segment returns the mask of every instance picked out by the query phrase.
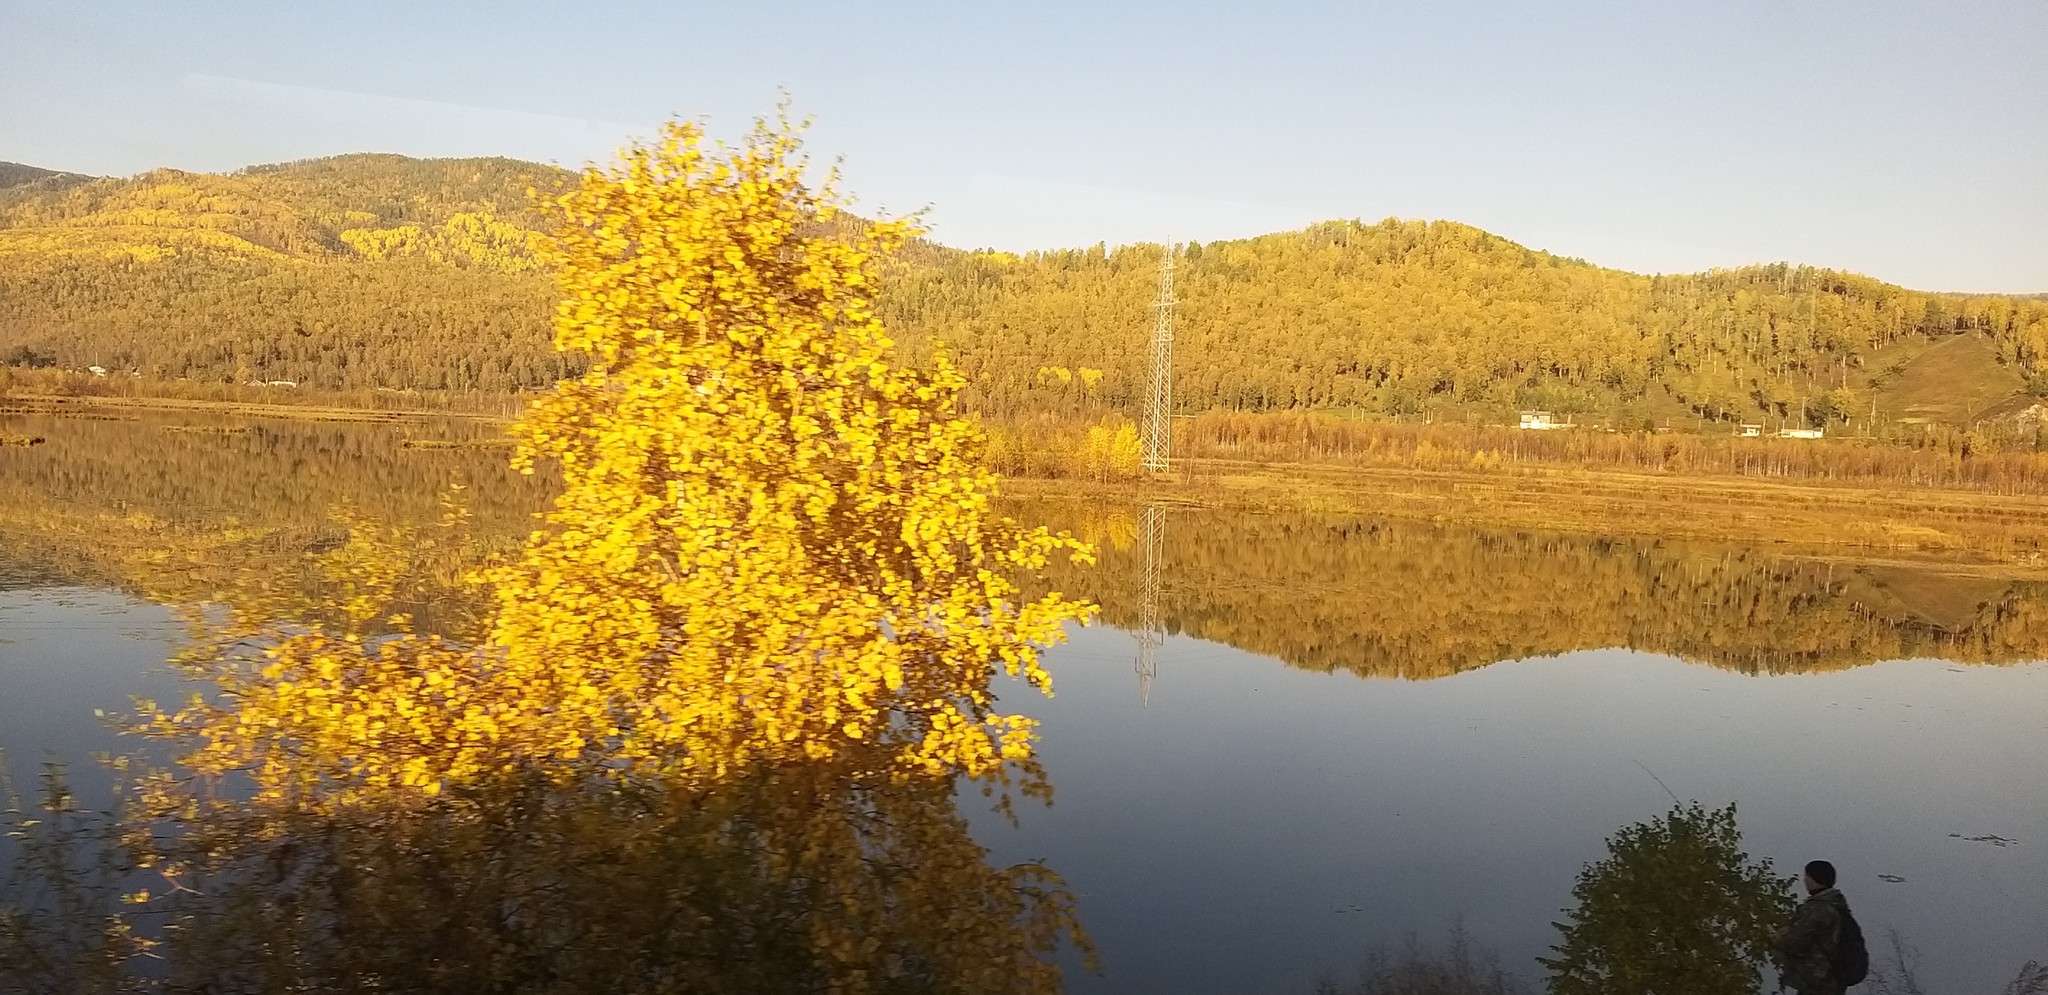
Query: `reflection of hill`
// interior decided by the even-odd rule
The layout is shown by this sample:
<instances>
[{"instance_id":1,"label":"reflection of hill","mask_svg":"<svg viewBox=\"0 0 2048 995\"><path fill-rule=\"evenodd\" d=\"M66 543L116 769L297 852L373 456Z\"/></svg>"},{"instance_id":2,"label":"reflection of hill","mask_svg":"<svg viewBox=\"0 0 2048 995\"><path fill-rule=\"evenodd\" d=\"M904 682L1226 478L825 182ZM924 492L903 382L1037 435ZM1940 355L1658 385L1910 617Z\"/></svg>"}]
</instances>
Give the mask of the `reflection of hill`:
<instances>
[{"instance_id":1,"label":"reflection of hill","mask_svg":"<svg viewBox=\"0 0 2048 995\"><path fill-rule=\"evenodd\" d=\"M1162 618L1171 629L1273 656L1307 669L1417 678L1444 676L1502 660L1623 645L1747 672L1804 672L1914 655L1997 663L2048 655L2048 584L1956 576L1926 567L1832 564L1713 545L1449 528L1418 522L1174 508L1165 530ZM426 529L442 517L446 489L458 483L470 512L469 546L425 551L408 582L421 600L422 622L461 606L444 604L460 570L524 535L549 492L548 481L511 472L504 448L480 445L494 429L468 424L335 424L214 420L177 423L40 419L4 422L49 437L48 445L7 451L0 474L0 584L83 583L119 587L160 601L310 599L321 583L302 554L336 545L344 533L333 512L350 508L360 521ZM1023 518L1077 531L1103 546L1098 569L1058 568L1051 580L1102 602L1106 621L1131 627L1139 620L1142 565L1136 513L1050 501L1019 506ZM407 438L432 437L454 448L405 448Z\"/></svg>"},{"instance_id":2,"label":"reflection of hill","mask_svg":"<svg viewBox=\"0 0 2048 995\"><path fill-rule=\"evenodd\" d=\"M2048 650L2048 585L1945 575L1934 569L1814 562L1741 549L1659 541L1480 531L1410 522L1287 514L1248 515L1175 508L1165 531L1162 615L1170 629L1272 656L1304 669L1409 678L1441 677L1500 661L1593 648L1628 647L1750 673L1790 673L1843 668L1893 658L1925 656L1994 663L2036 658ZM1111 623L1132 626L1138 617L1142 565L1128 511L1104 517L1076 506L1048 506L1025 514L1090 536L1103 545L1098 571L1051 576L1056 586L1097 598Z\"/></svg>"},{"instance_id":3,"label":"reflection of hill","mask_svg":"<svg viewBox=\"0 0 2048 995\"><path fill-rule=\"evenodd\" d=\"M2010 581L1993 578L1953 576L1932 571L1903 569L1889 566L1871 566L1857 570L1848 587L1849 595L1872 612L1916 622L1949 633L1963 632L1976 622L1981 607L2003 600L2015 587Z\"/></svg>"},{"instance_id":4,"label":"reflection of hill","mask_svg":"<svg viewBox=\"0 0 2048 995\"><path fill-rule=\"evenodd\" d=\"M339 424L211 419L168 422L31 418L0 421L48 437L48 445L10 451L0 463L0 560L17 583L79 583L121 588L159 601L238 600L260 593L269 597L314 583L304 553L336 546L346 534L335 513L346 509L360 520L394 526L430 527L444 516L443 499L456 484L471 515L467 534L487 541L473 545L469 559L524 535L549 492L546 480L511 472L506 449L490 444L497 429L471 424ZM418 579L427 588L453 579L460 563L419 564L441 576ZM452 448L405 448L407 439L423 437L457 444Z\"/></svg>"}]
</instances>

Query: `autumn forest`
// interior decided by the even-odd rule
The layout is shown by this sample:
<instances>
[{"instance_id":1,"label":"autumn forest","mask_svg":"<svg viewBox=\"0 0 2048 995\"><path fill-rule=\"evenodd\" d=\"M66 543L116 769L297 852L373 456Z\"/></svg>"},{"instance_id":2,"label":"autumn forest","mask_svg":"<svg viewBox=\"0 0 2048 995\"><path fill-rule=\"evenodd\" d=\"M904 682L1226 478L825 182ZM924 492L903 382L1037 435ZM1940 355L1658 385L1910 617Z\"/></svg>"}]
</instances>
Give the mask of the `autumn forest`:
<instances>
[{"instance_id":1,"label":"autumn forest","mask_svg":"<svg viewBox=\"0 0 2048 995\"><path fill-rule=\"evenodd\" d=\"M1648 277L1538 251L1452 221L1333 221L1297 231L1178 249L1177 410L1312 411L1379 417L1436 414L1498 423L1529 407L1623 429L1755 422L1879 434L1903 424L1958 423L2019 413L2048 387L2048 299L1927 293L1827 269L1781 264ZM35 369L100 367L174 392L185 383L289 383L333 390L505 392L539 389L579 368L548 343L553 280L534 248L545 224L533 200L566 190L572 173L508 159L427 160L357 155L249 168L227 176L160 170L128 179L93 178L10 166L0 181L0 359L24 379ZM968 376L967 405L1000 422L1034 415L1133 416L1144 384L1148 307L1162 251L1156 244L1033 253L959 250L916 240L886 267L879 312L912 359L941 342Z\"/></svg>"}]
</instances>

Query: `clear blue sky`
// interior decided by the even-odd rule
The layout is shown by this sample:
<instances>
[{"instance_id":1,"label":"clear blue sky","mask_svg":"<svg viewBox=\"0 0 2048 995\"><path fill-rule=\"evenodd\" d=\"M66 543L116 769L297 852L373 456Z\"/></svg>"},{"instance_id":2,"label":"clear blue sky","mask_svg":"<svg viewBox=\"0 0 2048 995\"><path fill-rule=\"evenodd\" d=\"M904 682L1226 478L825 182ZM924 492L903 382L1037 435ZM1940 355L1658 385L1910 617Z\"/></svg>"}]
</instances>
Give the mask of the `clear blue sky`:
<instances>
[{"instance_id":1,"label":"clear blue sky","mask_svg":"<svg viewBox=\"0 0 2048 995\"><path fill-rule=\"evenodd\" d=\"M867 211L930 208L935 237L950 244L1011 249L1247 235L1334 217L1455 218L1536 247L1643 272L1670 272L1782 259L1842 267L1923 289L2048 292L2048 3L1814 0L1570 3L1073 3L785 4L738 0L628 4L7 1L0 7L0 159L93 173L129 174L160 165L203 170L369 149L426 156L500 154L580 166L671 116L701 117L725 135L771 107L781 86L816 120L814 152L845 157L849 186Z\"/></svg>"}]
</instances>

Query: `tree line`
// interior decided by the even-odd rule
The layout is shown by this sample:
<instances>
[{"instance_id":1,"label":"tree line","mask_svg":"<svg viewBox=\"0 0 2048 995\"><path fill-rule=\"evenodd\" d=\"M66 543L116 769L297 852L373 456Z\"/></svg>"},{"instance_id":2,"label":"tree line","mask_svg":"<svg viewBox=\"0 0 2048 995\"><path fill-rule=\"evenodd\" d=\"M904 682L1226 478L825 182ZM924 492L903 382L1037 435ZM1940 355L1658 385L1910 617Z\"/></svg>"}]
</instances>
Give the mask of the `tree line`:
<instances>
[{"instance_id":1,"label":"tree line","mask_svg":"<svg viewBox=\"0 0 2048 995\"><path fill-rule=\"evenodd\" d=\"M2048 423L2037 418L1971 427L1924 425L1895 428L1881 438L1812 440L1654 432L1532 431L1482 423L1363 420L1313 412L1249 412L1209 411L1176 425L1175 452L1186 457L1411 469L1497 471L1525 467L1583 467L1638 472L1740 476L1804 482L1955 488L2001 494L2048 494Z\"/></svg>"},{"instance_id":2,"label":"tree line","mask_svg":"<svg viewBox=\"0 0 2048 995\"><path fill-rule=\"evenodd\" d=\"M1896 428L1877 438L1811 440L1668 432L1530 431L1479 422L1364 419L1317 412L1211 411L1173 423L1173 455L1205 472L1236 462L1500 474L1576 468L1639 473L1748 477L1790 482L1948 489L2007 495L2048 494L2048 422L2037 418L1975 426L1921 425ZM1140 477L1139 426L1117 413L1092 416L1021 412L989 425L986 456L993 468L1009 476L1112 481Z\"/></svg>"}]
</instances>

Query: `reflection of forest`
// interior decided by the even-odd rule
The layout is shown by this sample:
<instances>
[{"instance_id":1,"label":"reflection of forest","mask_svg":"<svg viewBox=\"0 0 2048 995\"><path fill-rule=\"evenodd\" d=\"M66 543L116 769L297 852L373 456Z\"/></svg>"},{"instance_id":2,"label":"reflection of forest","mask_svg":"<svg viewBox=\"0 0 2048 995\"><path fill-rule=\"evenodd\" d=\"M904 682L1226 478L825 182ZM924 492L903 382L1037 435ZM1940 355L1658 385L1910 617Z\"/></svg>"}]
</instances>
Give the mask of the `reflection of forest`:
<instances>
[{"instance_id":1,"label":"reflection of forest","mask_svg":"<svg viewBox=\"0 0 2048 995\"><path fill-rule=\"evenodd\" d=\"M164 602L210 599L313 583L304 552L333 547L345 536L337 511L388 525L430 526L441 519L450 487L461 485L470 560L522 538L551 491L551 482L511 471L498 427L464 422L372 424L264 421L199 417L147 421L0 417L0 427L45 436L47 445L7 450L0 462L0 583L72 583L111 586ZM449 580L459 564L432 563Z\"/></svg>"},{"instance_id":2,"label":"reflection of forest","mask_svg":"<svg viewBox=\"0 0 2048 995\"><path fill-rule=\"evenodd\" d=\"M1939 568L1800 560L1750 549L1662 541L1486 531L1362 517L1173 508L1164 532L1160 616L1167 629L1269 655L1304 669L1420 679L1449 675L1500 661L1595 648L1628 647L1750 673L1791 673L1836 669L1894 658L1927 656L1993 664L2038 658L2048 646L2048 585L1942 573ZM1095 598L1110 623L1135 627L1142 610L1143 559L1136 511L1036 501L1018 510L1025 519L1073 530L1102 546L1098 569L1052 573L1052 586Z\"/></svg>"},{"instance_id":3,"label":"reflection of forest","mask_svg":"<svg viewBox=\"0 0 2048 995\"><path fill-rule=\"evenodd\" d=\"M1475 530L1359 517L1172 508L1164 532L1161 618L1168 629L1275 656L1302 668L1417 678L1443 676L1505 659L1623 645L1749 672L1802 672L1915 655L1997 663L2036 658L2048 651L2048 585L1951 574L1932 567L1830 563L1707 544ZM370 521L425 529L441 518L447 488L458 483L469 515L462 552L424 560L422 597L487 552L516 544L551 491L550 481L512 472L491 427L467 423L335 424L186 419L181 422L0 419L0 427L46 436L48 445L6 451L0 476L0 583L102 583L165 601L315 594L302 552L334 546L344 534L333 513L345 508ZM1102 602L1106 622L1137 626L1144 575L1138 511L1055 501L1017 502L1020 517L1077 532L1102 546L1098 569L1058 568L1051 580Z\"/></svg>"}]
</instances>

